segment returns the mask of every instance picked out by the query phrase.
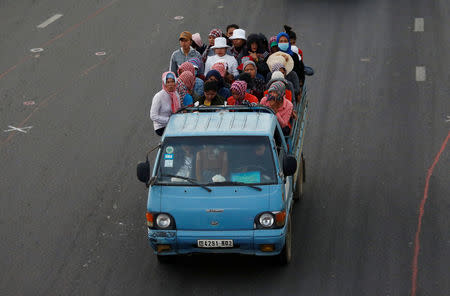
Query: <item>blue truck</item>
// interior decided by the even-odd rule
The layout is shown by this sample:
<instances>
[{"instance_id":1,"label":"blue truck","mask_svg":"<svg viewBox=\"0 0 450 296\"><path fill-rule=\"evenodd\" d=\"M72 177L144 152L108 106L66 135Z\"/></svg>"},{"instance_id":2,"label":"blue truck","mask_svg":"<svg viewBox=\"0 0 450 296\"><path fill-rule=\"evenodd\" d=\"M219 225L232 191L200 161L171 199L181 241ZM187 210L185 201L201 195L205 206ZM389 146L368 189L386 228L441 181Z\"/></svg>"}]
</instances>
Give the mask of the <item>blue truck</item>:
<instances>
[{"instance_id":1,"label":"blue truck","mask_svg":"<svg viewBox=\"0 0 450 296\"><path fill-rule=\"evenodd\" d=\"M294 106L298 116L291 123L291 134L285 137L273 111L269 108L261 106L220 106L187 108L171 117L159 144L153 168L149 161L149 151L146 161L137 165L137 178L148 186L148 197L146 217L149 243L160 262L172 261L177 255L197 253L233 253L263 256L277 256L282 264L289 263L292 255L292 209L295 201L301 199L305 174L303 147L307 109L306 95L304 93L301 101Z\"/></svg>"}]
</instances>

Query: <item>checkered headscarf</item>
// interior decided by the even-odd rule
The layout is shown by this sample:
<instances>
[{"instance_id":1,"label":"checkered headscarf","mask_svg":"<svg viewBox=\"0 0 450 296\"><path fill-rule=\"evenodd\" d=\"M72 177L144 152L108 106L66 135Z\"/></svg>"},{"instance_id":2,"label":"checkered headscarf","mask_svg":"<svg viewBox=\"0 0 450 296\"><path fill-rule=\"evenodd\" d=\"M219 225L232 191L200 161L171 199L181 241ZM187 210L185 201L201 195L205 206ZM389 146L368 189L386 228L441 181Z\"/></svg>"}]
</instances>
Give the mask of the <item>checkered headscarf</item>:
<instances>
[{"instance_id":1,"label":"checkered headscarf","mask_svg":"<svg viewBox=\"0 0 450 296\"><path fill-rule=\"evenodd\" d=\"M221 30L216 28L217 29L212 29L209 34L209 36L212 36L216 38L218 37L222 37L222 32Z\"/></svg>"},{"instance_id":2,"label":"checkered headscarf","mask_svg":"<svg viewBox=\"0 0 450 296\"><path fill-rule=\"evenodd\" d=\"M235 98L237 97L233 98L238 101L243 99L245 96L246 91L247 87L247 83L246 82L241 80L238 80L233 82L230 88L231 91L235 91L238 93L239 97Z\"/></svg>"}]
</instances>

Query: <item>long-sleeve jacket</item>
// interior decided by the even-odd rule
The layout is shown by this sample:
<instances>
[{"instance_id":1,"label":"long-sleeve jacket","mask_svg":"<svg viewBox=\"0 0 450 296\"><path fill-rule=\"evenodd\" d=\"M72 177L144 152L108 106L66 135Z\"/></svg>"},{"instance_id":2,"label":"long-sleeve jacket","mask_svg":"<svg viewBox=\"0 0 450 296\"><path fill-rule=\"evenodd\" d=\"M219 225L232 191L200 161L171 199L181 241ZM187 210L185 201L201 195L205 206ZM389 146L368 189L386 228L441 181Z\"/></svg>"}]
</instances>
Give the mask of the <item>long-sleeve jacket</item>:
<instances>
[{"instance_id":1,"label":"long-sleeve jacket","mask_svg":"<svg viewBox=\"0 0 450 296\"><path fill-rule=\"evenodd\" d=\"M172 101L170 95L164 90L160 90L153 98L150 113L150 117L153 122L155 130L162 128L166 126L172 113Z\"/></svg>"},{"instance_id":2,"label":"long-sleeve jacket","mask_svg":"<svg viewBox=\"0 0 450 296\"><path fill-rule=\"evenodd\" d=\"M172 53L170 60L169 69L171 71L175 73L177 73L178 67L183 63L187 61L192 58L197 58L201 59L201 54L191 47L189 53L185 55L182 49L183 48L180 48Z\"/></svg>"},{"instance_id":3,"label":"long-sleeve jacket","mask_svg":"<svg viewBox=\"0 0 450 296\"><path fill-rule=\"evenodd\" d=\"M292 114L293 109L293 105L292 104L288 99L284 98L282 106L280 107L276 113L277 118L280 125L283 128L289 125L289 121ZM268 101L267 102L267 97L265 97L261 100L260 104L263 105L270 107L270 105Z\"/></svg>"}]
</instances>

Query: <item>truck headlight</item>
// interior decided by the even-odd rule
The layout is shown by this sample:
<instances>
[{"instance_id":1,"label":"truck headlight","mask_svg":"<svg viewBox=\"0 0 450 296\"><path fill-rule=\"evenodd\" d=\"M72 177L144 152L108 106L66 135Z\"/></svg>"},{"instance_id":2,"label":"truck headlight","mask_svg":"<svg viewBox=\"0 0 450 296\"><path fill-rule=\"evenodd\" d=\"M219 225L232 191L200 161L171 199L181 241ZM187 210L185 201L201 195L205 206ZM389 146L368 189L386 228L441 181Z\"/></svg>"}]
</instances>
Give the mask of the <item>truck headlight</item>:
<instances>
[{"instance_id":1,"label":"truck headlight","mask_svg":"<svg viewBox=\"0 0 450 296\"><path fill-rule=\"evenodd\" d=\"M157 226L162 229L166 229L171 225L172 221L170 216L166 214L162 213L157 216L156 221Z\"/></svg>"},{"instance_id":2,"label":"truck headlight","mask_svg":"<svg viewBox=\"0 0 450 296\"><path fill-rule=\"evenodd\" d=\"M269 213L263 213L259 218L259 224L264 228L268 228L272 227L274 222L274 218L273 214Z\"/></svg>"},{"instance_id":3,"label":"truck headlight","mask_svg":"<svg viewBox=\"0 0 450 296\"><path fill-rule=\"evenodd\" d=\"M256 216L254 222L254 228L257 229L276 229L284 227L286 218L286 210L281 210L283 211L263 212L261 213Z\"/></svg>"}]
</instances>

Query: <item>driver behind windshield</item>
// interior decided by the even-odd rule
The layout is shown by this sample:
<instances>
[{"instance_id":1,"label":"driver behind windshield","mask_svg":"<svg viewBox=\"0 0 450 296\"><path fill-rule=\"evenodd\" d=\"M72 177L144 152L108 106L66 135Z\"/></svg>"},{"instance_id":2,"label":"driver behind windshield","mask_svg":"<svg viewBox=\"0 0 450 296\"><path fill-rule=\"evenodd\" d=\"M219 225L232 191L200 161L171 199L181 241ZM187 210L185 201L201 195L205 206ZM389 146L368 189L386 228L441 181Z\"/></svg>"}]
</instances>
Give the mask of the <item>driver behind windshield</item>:
<instances>
[{"instance_id":1,"label":"driver behind windshield","mask_svg":"<svg viewBox=\"0 0 450 296\"><path fill-rule=\"evenodd\" d=\"M260 143L256 145L253 145L233 161L233 162L237 163L232 167L231 172L232 179L239 179L247 177L251 178L251 174L256 174L256 179L260 180L253 183L263 183L272 180L273 171L271 169L272 167L270 163L272 160L270 153L270 148L266 145L268 144ZM245 180L247 184L249 180ZM243 179L238 181L244 181Z\"/></svg>"},{"instance_id":2,"label":"driver behind windshield","mask_svg":"<svg viewBox=\"0 0 450 296\"><path fill-rule=\"evenodd\" d=\"M207 183L212 182L225 182L228 172L228 152L222 150L219 146L215 145L207 145L203 149L197 152L196 161L196 174L197 180L203 182Z\"/></svg>"}]
</instances>

